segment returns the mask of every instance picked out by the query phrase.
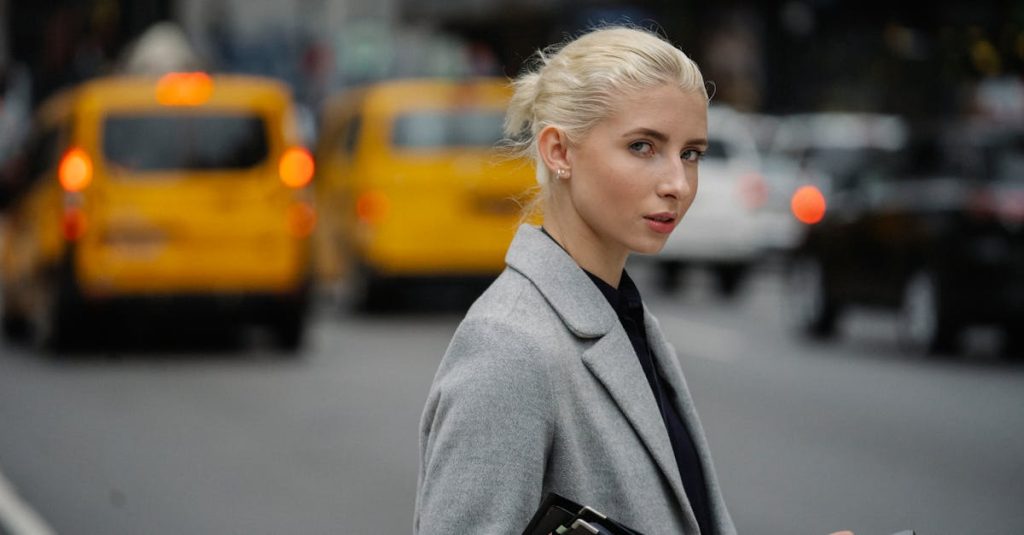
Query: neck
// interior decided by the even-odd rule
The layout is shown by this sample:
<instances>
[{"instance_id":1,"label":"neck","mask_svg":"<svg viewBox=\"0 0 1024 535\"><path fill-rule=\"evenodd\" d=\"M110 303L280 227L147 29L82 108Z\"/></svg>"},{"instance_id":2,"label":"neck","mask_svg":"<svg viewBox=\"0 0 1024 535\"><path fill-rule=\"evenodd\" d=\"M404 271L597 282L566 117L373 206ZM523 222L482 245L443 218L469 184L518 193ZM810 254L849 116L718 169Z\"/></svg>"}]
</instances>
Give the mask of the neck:
<instances>
[{"instance_id":1,"label":"neck","mask_svg":"<svg viewBox=\"0 0 1024 535\"><path fill-rule=\"evenodd\" d=\"M596 276L613 287L618 288L628 255L628 251L620 248L611 247L601 241L591 229L583 221L566 222L557 217L545 218L544 227L548 232L569 254L580 267Z\"/></svg>"}]
</instances>

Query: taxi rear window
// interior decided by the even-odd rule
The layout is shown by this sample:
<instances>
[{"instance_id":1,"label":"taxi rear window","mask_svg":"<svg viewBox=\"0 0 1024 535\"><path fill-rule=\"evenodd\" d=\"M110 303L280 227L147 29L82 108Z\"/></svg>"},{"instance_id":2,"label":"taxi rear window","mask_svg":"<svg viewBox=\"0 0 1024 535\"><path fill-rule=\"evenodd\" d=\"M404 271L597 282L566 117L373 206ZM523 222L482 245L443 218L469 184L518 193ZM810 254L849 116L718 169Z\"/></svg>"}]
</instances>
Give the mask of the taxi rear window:
<instances>
[{"instance_id":1,"label":"taxi rear window","mask_svg":"<svg viewBox=\"0 0 1024 535\"><path fill-rule=\"evenodd\" d=\"M103 123L103 153L106 160L130 171L204 170L243 169L254 167L264 161L268 154L268 141L264 120L257 115L163 114L111 115Z\"/></svg>"},{"instance_id":2,"label":"taxi rear window","mask_svg":"<svg viewBox=\"0 0 1024 535\"><path fill-rule=\"evenodd\" d=\"M396 147L412 149L423 149L449 147L491 147L498 143L503 137L504 112L487 110L485 111L429 111L409 113L398 116L395 121L392 136L392 144Z\"/></svg>"}]
</instances>

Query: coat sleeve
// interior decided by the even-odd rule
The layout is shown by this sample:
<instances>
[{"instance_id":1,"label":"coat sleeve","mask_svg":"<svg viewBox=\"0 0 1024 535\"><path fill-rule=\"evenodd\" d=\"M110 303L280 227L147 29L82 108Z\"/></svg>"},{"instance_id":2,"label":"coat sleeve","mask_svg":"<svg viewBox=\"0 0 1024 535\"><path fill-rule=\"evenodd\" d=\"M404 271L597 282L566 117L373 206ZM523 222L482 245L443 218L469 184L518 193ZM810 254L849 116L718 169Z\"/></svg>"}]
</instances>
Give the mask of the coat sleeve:
<instances>
[{"instance_id":1,"label":"coat sleeve","mask_svg":"<svg viewBox=\"0 0 1024 535\"><path fill-rule=\"evenodd\" d=\"M485 318L464 322L458 329L439 369L427 401L420 427L420 467L415 519L415 532L421 534L488 533L521 533L540 501L545 467L553 438L554 400L548 364L538 350L536 341L516 327Z\"/></svg>"}]
</instances>

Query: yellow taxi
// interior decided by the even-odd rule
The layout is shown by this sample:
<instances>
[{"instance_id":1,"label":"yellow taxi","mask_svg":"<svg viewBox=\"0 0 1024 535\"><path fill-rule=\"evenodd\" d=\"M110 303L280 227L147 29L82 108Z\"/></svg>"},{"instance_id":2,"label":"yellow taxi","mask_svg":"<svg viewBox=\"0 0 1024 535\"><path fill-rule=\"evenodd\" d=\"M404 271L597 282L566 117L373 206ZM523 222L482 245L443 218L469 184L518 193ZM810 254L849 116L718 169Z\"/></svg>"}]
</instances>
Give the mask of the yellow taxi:
<instances>
[{"instance_id":1,"label":"yellow taxi","mask_svg":"<svg viewBox=\"0 0 1024 535\"><path fill-rule=\"evenodd\" d=\"M320 136L316 151L318 174L315 185L320 223L316 235L318 273L326 283L348 282L358 306L373 306L395 282L440 278L491 278L504 267L504 257L534 182L532 166L521 160L507 158L499 148L505 111L512 91L507 79L475 78L466 80L428 79L386 81L331 97L322 111Z\"/></svg>"},{"instance_id":2,"label":"yellow taxi","mask_svg":"<svg viewBox=\"0 0 1024 535\"><path fill-rule=\"evenodd\" d=\"M5 216L5 238L0 258L3 299L3 328L9 336L31 332L60 347L98 329L96 319L108 326L145 305L149 311L172 310L171 320L208 313L216 319L255 321L272 326L282 347L296 348L301 342L311 278L310 237L317 221L310 188L315 166L310 152L300 146L290 93L285 85L267 78L186 72L154 77L113 77L94 80L53 97L40 107L17 173Z\"/></svg>"}]
</instances>

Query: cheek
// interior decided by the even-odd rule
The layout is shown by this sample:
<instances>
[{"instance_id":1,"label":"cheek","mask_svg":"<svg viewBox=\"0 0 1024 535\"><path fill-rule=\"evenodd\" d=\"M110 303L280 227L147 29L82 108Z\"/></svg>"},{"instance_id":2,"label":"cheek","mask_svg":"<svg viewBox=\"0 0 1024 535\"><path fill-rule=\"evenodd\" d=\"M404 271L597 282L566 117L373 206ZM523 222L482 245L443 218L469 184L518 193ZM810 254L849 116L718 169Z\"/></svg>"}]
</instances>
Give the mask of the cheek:
<instances>
[{"instance_id":1,"label":"cheek","mask_svg":"<svg viewBox=\"0 0 1024 535\"><path fill-rule=\"evenodd\" d=\"M636 172L621 162L606 160L605 165L593 170L587 177L587 196L593 199L598 199L606 206L620 206L639 195L642 188L636 179Z\"/></svg>"},{"instance_id":2,"label":"cheek","mask_svg":"<svg viewBox=\"0 0 1024 535\"><path fill-rule=\"evenodd\" d=\"M608 192L608 196L621 203L627 202L645 197L650 193L651 187L647 179L655 171L642 165L636 161L625 161L616 166L608 166L606 173L606 188Z\"/></svg>"},{"instance_id":3,"label":"cheek","mask_svg":"<svg viewBox=\"0 0 1024 535\"><path fill-rule=\"evenodd\" d=\"M628 177L617 177L610 181L602 194L607 205L616 208L608 215L627 218L644 209L644 201L651 195L650 188L645 187L636 180L632 180Z\"/></svg>"},{"instance_id":4,"label":"cheek","mask_svg":"<svg viewBox=\"0 0 1024 535\"><path fill-rule=\"evenodd\" d=\"M574 180L578 179L580 188L575 193L581 204L577 206L590 220L613 221L634 216L636 212L644 210L643 203L652 193L651 185L643 179L652 175L656 171L645 165L645 161L634 158L628 155L611 157L607 151L599 155L592 155L588 161L600 165L588 165L579 169L580 173L574 173Z\"/></svg>"}]
</instances>

